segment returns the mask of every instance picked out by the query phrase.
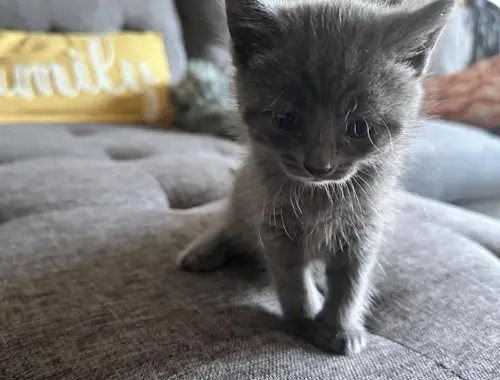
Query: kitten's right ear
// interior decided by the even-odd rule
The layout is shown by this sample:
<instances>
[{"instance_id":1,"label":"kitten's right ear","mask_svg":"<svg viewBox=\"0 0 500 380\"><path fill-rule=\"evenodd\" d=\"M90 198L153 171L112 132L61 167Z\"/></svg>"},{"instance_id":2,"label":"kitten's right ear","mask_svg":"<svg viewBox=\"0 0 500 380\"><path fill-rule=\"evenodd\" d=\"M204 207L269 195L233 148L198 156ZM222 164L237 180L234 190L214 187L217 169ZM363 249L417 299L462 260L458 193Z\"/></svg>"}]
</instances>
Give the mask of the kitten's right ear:
<instances>
[{"instance_id":1,"label":"kitten's right ear","mask_svg":"<svg viewBox=\"0 0 500 380\"><path fill-rule=\"evenodd\" d=\"M271 48L275 37L279 32L279 26L273 14L266 10L258 0L226 0L226 10L228 26L232 42L234 64L241 69L247 68L252 57L259 53Z\"/></svg>"}]
</instances>

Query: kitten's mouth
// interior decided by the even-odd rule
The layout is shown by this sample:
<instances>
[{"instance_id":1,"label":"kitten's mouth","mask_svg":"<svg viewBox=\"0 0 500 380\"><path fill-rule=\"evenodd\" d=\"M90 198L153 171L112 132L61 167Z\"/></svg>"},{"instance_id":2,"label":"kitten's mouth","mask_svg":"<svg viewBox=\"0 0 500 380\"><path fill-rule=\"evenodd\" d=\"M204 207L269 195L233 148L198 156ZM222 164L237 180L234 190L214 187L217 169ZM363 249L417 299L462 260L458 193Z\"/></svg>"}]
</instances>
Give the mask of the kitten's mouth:
<instances>
[{"instance_id":1,"label":"kitten's mouth","mask_svg":"<svg viewBox=\"0 0 500 380\"><path fill-rule=\"evenodd\" d=\"M320 178L316 177L311 177L307 178L306 182L307 182L314 185L321 185L330 183L339 184L347 182L354 174L355 170L347 170L349 171L344 171L333 173L329 176Z\"/></svg>"},{"instance_id":2,"label":"kitten's mouth","mask_svg":"<svg viewBox=\"0 0 500 380\"><path fill-rule=\"evenodd\" d=\"M327 174L323 176L313 176L308 173L303 172L299 173L295 173L285 168L286 173L292 178L303 183L315 186L316 185L337 184L341 184L346 182L357 172L357 168L354 164L353 166L349 167L336 168Z\"/></svg>"}]
</instances>

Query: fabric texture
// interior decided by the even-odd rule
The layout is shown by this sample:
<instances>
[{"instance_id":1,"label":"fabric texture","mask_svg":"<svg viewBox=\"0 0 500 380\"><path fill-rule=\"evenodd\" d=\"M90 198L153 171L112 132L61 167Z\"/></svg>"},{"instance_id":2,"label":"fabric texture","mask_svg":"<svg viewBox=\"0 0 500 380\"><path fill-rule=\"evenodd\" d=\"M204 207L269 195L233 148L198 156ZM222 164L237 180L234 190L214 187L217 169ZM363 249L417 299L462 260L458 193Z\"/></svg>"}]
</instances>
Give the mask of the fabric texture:
<instances>
[{"instance_id":1,"label":"fabric texture","mask_svg":"<svg viewBox=\"0 0 500 380\"><path fill-rule=\"evenodd\" d=\"M75 33L57 33L15 31L3 30L0 34L0 79L0 123L49 123L64 122L68 123L97 122L147 123L169 124L172 112L167 93L170 76L162 37L154 32Z\"/></svg>"},{"instance_id":2,"label":"fabric texture","mask_svg":"<svg viewBox=\"0 0 500 380\"><path fill-rule=\"evenodd\" d=\"M286 379L461 379L471 380L500 378L499 319L500 301L500 223L484 216L416 196L401 194L399 219L384 248L378 282L379 295L370 324L370 343L366 352L354 358L335 357L321 352L282 331L276 302L265 275L247 265L237 262L213 274L195 275L179 271L174 263L178 251L209 224L222 205L243 152L239 145L209 137L122 127L78 125L74 126L5 126L0 128L0 248L0 276L2 303L0 310L0 379L77 379L88 380L117 379Z\"/></svg>"}]
</instances>

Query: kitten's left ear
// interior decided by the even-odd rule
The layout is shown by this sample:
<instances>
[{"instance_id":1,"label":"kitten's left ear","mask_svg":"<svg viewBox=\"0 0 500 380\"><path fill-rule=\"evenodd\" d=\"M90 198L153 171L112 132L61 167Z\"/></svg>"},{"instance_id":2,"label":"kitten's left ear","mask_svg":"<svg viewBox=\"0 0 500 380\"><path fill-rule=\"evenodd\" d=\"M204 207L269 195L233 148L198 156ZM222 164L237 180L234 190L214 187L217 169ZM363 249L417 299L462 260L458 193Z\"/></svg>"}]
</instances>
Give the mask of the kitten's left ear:
<instances>
[{"instance_id":1,"label":"kitten's left ear","mask_svg":"<svg viewBox=\"0 0 500 380\"><path fill-rule=\"evenodd\" d=\"M389 18L384 39L384 44L395 53L397 60L405 63L412 67L416 72L416 76L422 76L425 72L428 63L429 57L440 36L443 29L447 22L455 4L455 0L435 0L430 3L416 10L392 14Z\"/></svg>"},{"instance_id":2,"label":"kitten's left ear","mask_svg":"<svg viewBox=\"0 0 500 380\"><path fill-rule=\"evenodd\" d=\"M260 0L226 0L226 10L228 27L232 42L233 52L233 61L235 65L241 69L247 69L250 61L255 55L274 48L276 38L280 33L280 28L273 14L268 11Z\"/></svg>"}]
</instances>

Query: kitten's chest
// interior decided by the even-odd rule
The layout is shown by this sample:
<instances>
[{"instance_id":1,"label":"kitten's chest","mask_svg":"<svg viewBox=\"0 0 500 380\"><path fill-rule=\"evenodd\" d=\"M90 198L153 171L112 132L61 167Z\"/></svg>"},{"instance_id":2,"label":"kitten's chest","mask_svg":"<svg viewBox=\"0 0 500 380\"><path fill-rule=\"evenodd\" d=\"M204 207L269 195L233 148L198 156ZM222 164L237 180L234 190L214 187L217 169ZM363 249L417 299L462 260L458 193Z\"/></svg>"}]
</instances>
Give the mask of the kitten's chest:
<instances>
[{"instance_id":1,"label":"kitten's chest","mask_svg":"<svg viewBox=\"0 0 500 380\"><path fill-rule=\"evenodd\" d=\"M315 194L308 196L295 196L293 194L288 197L281 199L279 203L272 208L271 213L275 228L296 239L313 239L319 243L322 239L326 242L334 236L337 231L343 229L343 225L353 218L353 209L346 200L335 199L331 194Z\"/></svg>"}]
</instances>

